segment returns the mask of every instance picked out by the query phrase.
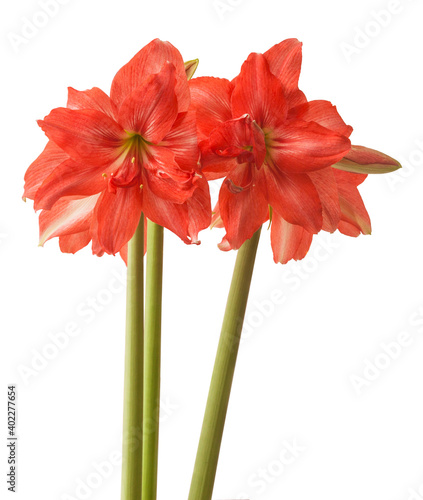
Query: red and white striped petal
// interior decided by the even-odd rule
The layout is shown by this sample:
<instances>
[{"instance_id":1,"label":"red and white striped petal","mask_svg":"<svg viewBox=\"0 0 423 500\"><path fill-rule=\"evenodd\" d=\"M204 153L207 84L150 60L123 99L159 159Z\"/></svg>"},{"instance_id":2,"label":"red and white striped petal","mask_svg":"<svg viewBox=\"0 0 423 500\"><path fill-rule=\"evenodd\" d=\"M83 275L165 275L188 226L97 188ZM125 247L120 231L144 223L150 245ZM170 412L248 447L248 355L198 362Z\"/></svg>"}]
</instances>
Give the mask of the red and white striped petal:
<instances>
[{"instance_id":1,"label":"red and white striped petal","mask_svg":"<svg viewBox=\"0 0 423 500\"><path fill-rule=\"evenodd\" d=\"M188 112L179 114L172 128L159 144L159 146L171 150L175 157L175 160L181 169L190 171L195 170L199 170L199 158L200 154L198 146L195 111L191 108Z\"/></svg>"},{"instance_id":2,"label":"red and white striped petal","mask_svg":"<svg viewBox=\"0 0 423 500\"><path fill-rule=\"evenodd\" d=\"M349 137L354 129L345 123L339 114L335 106L332 105L329 101L321 100L316 100L314 101L306 102L289 110L288 119L297 119L308 122L314 122L332 131L344 136Z\"/></svg>"},{"instance_id":3,"label":"red and white striped petal","mask_svg":"<svg viewBox=\"0 0 423 500\"><path fill-rule=\"evenodd\" d=\"M298 83L301 70L302 56L302 43L295 39L287 39L275 45L263 54L269 65L270 70L281 82L288 102L290 107L295 106L307 101L304 95L298 88Z\"/></svg>"},{"instance_id":4,"label":"red and white striped petal","mask_svg":"<svg viewBox=\"0 0 423 500\"><path fill-rule=\"evenodd\" d=\"M74 162L73 160L69 159L60 164L44 181L37 191L34 200L34 206L35 210L44 209L49 211L60 198L72 196L91 196L99 193L106 188L107 185L102 173L108 173L108 169L102 170L87 164Z\"/></svg>"},{"instance_id":5,"label":"red and white striped petal","mask_svg":"<svg viewBox=\"0 0 423 500\"><path fill-rule=\"evenodd\" d=\"M111 99L119 108L127 97L135 91L143 82L150 75L159 73L165 63L169 62L173 64L176 69L176 82L175 91L178 104L178 111L181 112L187 111L190 103L190 95L185 68L184 62L180 53L171 43L155 39L142 49L125 65L120 69L114 78L111 88Z\"/></svg>"},{"instance_id":6,"label":"red and white striped petal","mask_svg":"<svg viewBox=\"0 0 423 500\"><path fill-rule=\"evenodd\" d=\"M331 167L330 167L307 173L313 183L318 193L322 205L323 215L323 223L322 228L324 231L333 232L337 229L341 215L339 201L339 196L337 184L335 176Z\"/></svg>"},{"instance_id":7,"label":"red and white striped petal","mask_svg":"<svg viewBox=\"0 0 423 500\"><path fill-rule=\"evenodd\" d=\"M211 77L201 77L191 80L189 83L191 94L191 105L196 113L199 141L206 139L214 128L225 121L232 119L231 101L231 97L233 90L233 85L229 80Z\"/></svg>"},{"instance_id":8,"label":"red and white striped petal","mask_svg":"<svg viewBox=\"0 0 423 500\"><path fill-rule=\"evenodd\" d=\"M121 249L131 238L134 234L139 222L142 210L142 193L139 185L127 188L118 188L115 194L105 190L100 196L96 204L94 216L96 220L93 226L92 230L95 234L93 236L93 252L94 250L94 239L103 251L109 254L117 254Z\"/></svg>"},{"instance_id":9,"label":"red and white striped petal","mask_svg":"<svg viewBox=\"0 0 423 500\"><path fill-rule=\"evenodd\" d=\"M166 63L160 72L145 79L139 87L126 97L122 103L118 115L118 120L121 125L126 131L140 134L146 141L154 143L160 142L167 133L169 133L178 115L178 106L175 91L175 67L170 63Z\"/></svg>"},{"instance_id":10,"label":"red and white striped petal","mask_svg":"<svg viewBox=\"0 0 423 500\"><path fill-rule=\"evenodd\" d=\"M285 264L291 260L300 260L304 258L308 252L312 242L313 234L304 229L303 227L289 223L274 211L273 210L271 229L271 243L274 259L275 262Z\"/></svg>"},{"instance_id":11,"label":"red and white striped petal","mask_svg":"<svg viewBox=\"0 0 423 500\"><path fill-rule=\"evenodd\" d=\"M100 89L96 87L83 91L79 91L69 86L68 91L68 95L67 108L76 110L77 109L93 109L101 112L109 116L113 119L116 119L117 110L116 107L109 97Z\"/></svg>"},{"instance_id":12,"label":"red and white striped petal","mask_svg":"<svg viewBox=\"0 0 423 500\"><path fill-rule=\"evenodd\" d=\"M61 236L59 238L59 242L60 250L64 253L71 253L73 254L88 245L91 240L91 234L89 230L73 234Z\"/></svg>"},{"instance_id":13,"label":"red and white striped petal","mask_svg":"<svg viewBox=\"0 0 423 500\"><path fill-rule=\"evenodd\" d=\"M241 72L237 78L236 84L232 94L232 114L235 119L247 113L263 129L272 129L282 125L286 118L288 110L288 106L282 89L282 85L276 76L271 73L268 63L262 54L252 53L243 64Z\"/></svg>"},{"instance_id":14,"label":"red and white striped petal","mask_svg":"<svg viewBox=\"0 0 423 500\"><path fill-rule=\"evenodd\" d=\"M44 181L53 171L56 168L62 163L69 159L69 156L58 146L53 141L49 141L43 151L34 162L30 165L25 174L24 181L25 179L24 193L23 197L25 198L34 199L37 191Z\"/></svg>"},{"instance_id":15,"label":"red and white striped petal","mask_svg":"<svg viewBox=\"0 0 423 500\"><path fill-rule=\"evenodd\" d=\"M147 218L173 232L187 244L198 244L198 233L205 228L209 227L211 219L211 211L209 189L207 181L203 178L196 177L194 180L197 186L192 196L182 204L174 203L166 199L155 196L149 189L145 189L143 195L143 210Z\"/></svg>"},{"instance_id":16,"label":"red and white striped petal","mask_svg":"<svg viewBox=\"0 0 423 500\"><path fill-rule=\"evenodd\" d=\"M90 197L86 197L81 199L65 198L57 202L51 210L43 210L40 215L39 219L40 231L40 246L43 246L46 241L54 237L67 235L87 231L90 226L94 208L100 195L95 195Z\"/></svg>"},{"instance_id":17,"label":"red and white striped petal","mask_svg":"<svg viewBox=\"0 0 423 500\"><path fill-rule=\"evenodd\" d=\"M49 139L53 141L75 161L82 162L101 168L111 163L121 154L123 142L127 137L125 130L116 122L106 114L92 109L75 110L64 108L54 108L44 120L39 120L38 123Z\"/></svg>"},{"instance_id":18,"label":"red and white striped petal","mask_svg":"<svg viewBox=\"0 0 423 500\"><path fill-rule=\"evenodd\" d=\"M331 166L345 156L349 151L351 147L350 140L346 137L330 130L314 122L307 122L299 120L292 120L279 127L274 129L268 133L266 141L267 149L268 153L274 164L276 164L280 170L289 173L304 173Z\"/></svg>"},{"instance_id":19,"label":"red and white striped petal","mask_svg":"<svg viewBox=\"0 0 423 500\"><path fill-rule=\"evenodd\" d=\"M320 231L323 223L322 206L318 193L313 183L306 174L286 174L273 167L265 166L263 169L266 179L267 198L269 205L287 221L293 224L299 225L311 233L316 233Z\"/></svg>"},{"instance_id":20,"label":"red and white striped petal","mask_svg":"<svg viewBox=\"0 0 423 500\"><path fill-rule=\"evenodd\" d=\"M263 170L256 170L253 164L239 164L236 168L232 170L228 176L224 181L219 192L219 210L226 232L225 239L232 249L237 249L247 240L251 238L254 234L268 218L268 203L266 197L265 181Z\"/></svg>"},{"instance_id":21,"label":"red and white striped petal","mask_svg":"<svg viewBox=\"0 0 423 500\"><path fill-rule=\"evenodd\" d=\"M351 236L357 236L361 233L364 234L371 234L371 223L370 218L360 194L356 186L366 178L366 175L354 174L337 170L333 170L337 181L341 214L341 220L338 227L341 233Z\"/></svg>"},{"instance_id":22,"label":"red and white striped petal","mask_svg":"<svg viewBox=\"0 0 423 500\"><path fill-rule=\"evenodd\" d=\"M150 191L153 195L167 200L173 203L184 203L193 193L196 187L193 181L194 172L180 169L179 165L176 163L174 154L171 150L160 146L151 148L151 152L144 162L143 177L142 182L146 184L145 189Z\"/></svg>"}]
</instances>

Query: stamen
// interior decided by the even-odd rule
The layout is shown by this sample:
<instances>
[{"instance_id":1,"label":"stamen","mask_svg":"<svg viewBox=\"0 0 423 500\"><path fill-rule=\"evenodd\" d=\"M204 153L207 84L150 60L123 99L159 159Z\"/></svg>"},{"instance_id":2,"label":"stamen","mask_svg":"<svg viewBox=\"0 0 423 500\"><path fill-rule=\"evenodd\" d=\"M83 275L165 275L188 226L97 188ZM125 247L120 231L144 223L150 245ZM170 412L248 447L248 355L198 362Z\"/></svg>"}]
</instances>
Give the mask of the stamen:
<instances>
[{"instance_id":1,"label":"stamen","mask_svg":"<svg viewBox=\"0 0 423 500\"><path fill-rule=\"evenodd\" d=\"M134 164L136 159L135 157L136 156L132 157L131 162L133 164Z\"/></svg>"},{"instance_id":2,"label":"stamen","mask_svg":"<svg viewBox=\"0 0 423 500\"><path fill-rule=\"evenodd\" d=\"M107 174L105 173L103 173L102 176L105 180L107 178Z\"/></svg>"}]
</instances>

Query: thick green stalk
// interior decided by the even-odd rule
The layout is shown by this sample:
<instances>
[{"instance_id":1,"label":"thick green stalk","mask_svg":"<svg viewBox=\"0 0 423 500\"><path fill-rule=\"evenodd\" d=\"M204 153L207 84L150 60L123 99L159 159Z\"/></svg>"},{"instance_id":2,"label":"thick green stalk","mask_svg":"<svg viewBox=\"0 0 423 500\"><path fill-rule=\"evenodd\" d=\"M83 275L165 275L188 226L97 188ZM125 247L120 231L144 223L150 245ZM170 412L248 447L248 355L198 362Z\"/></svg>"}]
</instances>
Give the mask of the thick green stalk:
<instances>
[{"instance_id":1,"label":"thick green stalk","mask_svg":"<svg viewBox=\"0 0 423 500\"><path fill-rule=\"evenodd\" d=\"M155 500L157 491L158 442L159 438L160 385L161 326L162 290L163 246L163 228L149 220L147 228L147 251L146 286L145 333L144 383L144 409L143 432L143 475L142 500Z\"/></svg>"},{"instance_id":2,"label":"thick green stalk","mask_svg":"<svg viewBox=\"0 0 423 500\"><path fill-rule=\"evenodd\" d=\"M228 298L217 352L208 397L194 469L188 500L210 500L212 495L221 443L229 400L243 323L246 309L260 232L259 229L251 239L245 242L238 252Z\"/></svg>"},{"instance_id":3,"label":"thick green stalk","mask_svg":"<svg viewBox=\"0 0 423 500\"><path fill-rule=\"evenodd\" d=\"M143 295L144 277L143 267L144 245L144 218L142 214L137 230L128 245L127 290L126 326L124 393L123 438L122 461L122 477L121 500L141 500L142 473L142 433L143 411L143 353L144 337L143 330L144 316Z\"/></svg>"}]
</instances>

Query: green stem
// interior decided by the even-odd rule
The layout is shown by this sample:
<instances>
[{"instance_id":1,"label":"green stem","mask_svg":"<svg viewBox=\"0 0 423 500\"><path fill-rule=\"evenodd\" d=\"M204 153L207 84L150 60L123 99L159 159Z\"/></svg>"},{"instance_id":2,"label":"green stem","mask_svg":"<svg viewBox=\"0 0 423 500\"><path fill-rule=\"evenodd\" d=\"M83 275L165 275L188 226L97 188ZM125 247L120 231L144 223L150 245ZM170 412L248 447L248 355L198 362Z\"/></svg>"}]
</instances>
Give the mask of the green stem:
<instances>
[{"instance_id":1,"label":"green stem","mask_svg":"<svg viewBox=\"0 0 423 500\"><path fill-rule=\"evenodd\" d=\"M121 500L140 500L141 496L142 474L142 438L143 404L143 326L144 319L143 302L143 267L144 245L144 216L141 215L140 223L128 246L127 290L125 363L124 388L123 438L122 461L122 477Z\"/></svg>"},{"instance_id":2,"label":"green stem","mask_svg":"<svg viewBox=\"0 0 423 500\"><path fill-rule=\"evenodd\" d=\"M207 401L188 500L210 500L212 495L220 449L239 345L253 271L256 253L261 230L259 229L252 238L244 243L238 252L226 308Z\"/></svg>"},{"instance_id":3,"label":"green stem","mask_svg":"<svg viewBox=\"0 0 423 500\"><path fill-rule=\"evenodd\" d=\"M162 292L163 246L163 228L149 220L147 228L147 253L146 286L145 330L144 405L143 436L143 475L142 500L155 500L157 491L158 442L159 438L160 385L161 324Z\"/></svg>"}]
</instances>

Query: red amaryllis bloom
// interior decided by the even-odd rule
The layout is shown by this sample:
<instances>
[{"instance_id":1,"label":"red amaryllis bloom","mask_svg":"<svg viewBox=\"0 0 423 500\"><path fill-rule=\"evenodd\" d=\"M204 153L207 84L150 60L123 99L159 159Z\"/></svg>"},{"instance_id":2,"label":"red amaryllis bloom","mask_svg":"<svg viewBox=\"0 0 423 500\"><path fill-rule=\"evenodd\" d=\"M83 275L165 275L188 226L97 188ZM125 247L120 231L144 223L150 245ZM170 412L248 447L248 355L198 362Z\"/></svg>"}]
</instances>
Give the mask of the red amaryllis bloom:
<instances>
[{"instance_id":1,"label":"red amaryllis bloom","mask_svg":"<svg viewBox=\"0 0 423 500\"><path fill-rule=\"evenodd\" d=\"M271 239L275 261L284 263L291 259L302 259L309 249L313 235L323 229L332 232L337 229L351 236L370 232L370 220L357 189L366 176L351 172L386 172L399 168L399 164L385 155L359 146L351 146L349 137L353 129L344 123L334 106L328 101L308 101L298 87L301 64L301 43L293 38L280 43L263 54L252 53L243 65L240 74L232 81L208 77L193 79L190 83L193 105L196 110L201 153L202 171L208 179L225 178L220 190L218 205L215 209L214 223L225 227L226 234L220 245L221 250L238 249L270 216L272 220Z\"/></svg>"},{"instance_id":2,"label":"red amaryllis bloom","mask_svg":"<svg viewBox=\"0 0 423 500\"><path fill-rule=\"evenodd\" d=\"M63 252L75 252L91 241L94 254L125 252L125 246L134 233L142 212L148 219L173 231L186 243L196 243L198 232L209 226L211 214L207 181L198 171L199 154L196 130L195 113L190 107L190 93L184 64L180 53L170 43L154 40L140 51L132 60L118 71L112 83L110 97L97 88L81 92L69 88L67 107L54 109L39 124L49 139L48 145L26 172L24 197L34 199L34 209L40 210L40 244L57 235Z\"/></svg>"}]
</instances>

